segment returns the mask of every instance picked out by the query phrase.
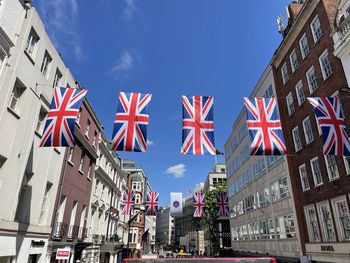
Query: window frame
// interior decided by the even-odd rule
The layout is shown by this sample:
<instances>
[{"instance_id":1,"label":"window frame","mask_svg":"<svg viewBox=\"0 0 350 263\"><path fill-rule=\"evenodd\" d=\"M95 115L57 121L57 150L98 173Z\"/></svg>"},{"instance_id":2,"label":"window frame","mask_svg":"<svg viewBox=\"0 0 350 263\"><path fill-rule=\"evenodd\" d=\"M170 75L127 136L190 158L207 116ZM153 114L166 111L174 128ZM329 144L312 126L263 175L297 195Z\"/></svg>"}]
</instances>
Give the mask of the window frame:
<instances>
[{"instance_id":1,"label":"window frame","mask_svg":"<svg viewBox=\"0 0 350 263\"><path fill-rule=\"evenodd\" d=\"M51 56L47 50L45 50L44 55L40 69L41 73L47 78L50 73L51 65L51 63L53 60Z\"/></svg>"},{"instance_id":2,"label":"window frame","mask_svg":"<svg viewBox=\"0 0 350 263\"><path fill-rule=\"evenodd\" d=\"M294 115L295 110L294 101L292 94L292 92L289 92L286 97L286 101L288 114L290 117L293 113Z\"/></svg>"},{"instance_id":3,"label":"window frame","mask_svg":"<svg viewBox=\"0 0 350 263\"><path fill-rule=\"evenodd\" d=\"M313 130L312 129L310 116L307 116L302 122L303 129L305 138L306 144L308 144L314 141L315 138L314 137ZM309 138L309 135L307 134L310 134L312 138ZM308 133L307 129L309 128L309 133ZM309 123L308 124L308 125L305 124Z\"/></svg>"},{"instance_id":4,"label":"window frame","mask_svg":"<svg viewBox=\"0 0 350 263\"><path fill-rule=\"evenodd\" d=\"M343 159L346 172L346 175L350 175L350 156L343 156Z\"/></svg>"},{"instance_id":5,"label":"window frame","mask_svg":"<svg viewBox=\"0 0 350 263\"><path fill-rule=\"evenodd\" d=\"M283 84L286 84L287 83L289 79L288 70L286 62L285 61L281 67L281 73Z\"/></svg>"},{"instance_id":6,"label":"window frame","mask_svg":"<svg viewBox=\"0 0 350 263\"><path fill-rule=\"evenodd\" d=\"M345 195L341 196L331 199L331 201L333 212L335 219L336 230L338 234L339 241L346 241L350 240L350 219L349 206ZM340 203L341 202L345 202L346 206L346 210L344 211L342 211L342 213L346 213L347 219L348 217L349 228L343 227L341 224L341 222L338 207L338 203ZM345 233L344 232L345 229L349 231L348 232L347 234ZM348 236L346 239L346 235Z\"/></svg>"},{"instance_id":7,"label":"window frame","mask_svg":"<svg viewBox=\"0 0 350 263\"><path fill-rule=\"evenodd\" d=\"M25 51L32 59L35 58L37 50L38 42L40 41L40 37L39 36L33 27L32 27L29 33L24 49ZM33 45L32 46L33 40L36 40ZM31 50L30 47L33 47Z\"/></svg>"},{"instance_id":8,"label":"window frame","mask_svg":"<svg viewBox=\"0 0 350 263\"><path fill-rule=\"evenodd\" d=\"M306 76L308 84L310 95L314 93L315 91L319 89L319 86L317 82L317 78L315 69L313 65L308 69L307 73L306 71ZM312 76L313 77L311 80L310 76L312 72L313 73Z\"/></svg>"},{"instance_id":9,"label":"window frame","mask_svg":"<svg viewBox=\"0 0 350 263\"><path fill-rule=\"evenodd\" d=\"M310 160L310 164L313 177L314 181L315 188L316 187L323 185L323 180L321 171L320 162L318 156L315 157ZM314 166L313 167L313 162L317 160L318 161L318 165L319 171L318 171L320 175L321 182L317 184L316 185Z\"/></svg>"},{"instance_id":10,"label":"window frame","mask_svg":"<svg viewBox=\"0 0 350 263\"><path fill-rule=\"evenodd\" d=\"M298 168L299 171L299 175L303 191L311 190L310 189L310 185L307 171L305 162L304 164L300 165ZM305 180L303 179L306 179L308 186L309 187L306 187ZM302 171L305 171L305 173L302 173Z\"/></svg>"},{"instance_id":11,"label":"window frame","mask_svg":"<svg viewBox=\"0 0 350 263\"><path fill-rule=\"evenodd\" d=\"M334 225L334 221L332 217L332 213L331 208L329 204L328 200L324 201L323 201L316 204L318 215L318 217L321 222L319 222L321 227L321 232L323 239L323 241L328 242L332 242L336 241L336 231ZM324 215L322 209L323 207L327 207L328 209L329 214L330 218L330 221L333 233L333 238L329 236L329 234L326 228L325 222L324 219Z\"/></svg>"},{"instance_id":12,"label":"window frame","mask_svg":"<svg viewBox=\"0 0 350 263\"><path fill-rule=\"evenodd\" d=\"M299 126L295 126L292 130L292 135L293 141L295 152L296 152L300 151L303 147L301 139L299 130ZM297 137L299 138L296 138L296 134L295 131L297 131Z\"/></svg>"},{"instance_id":13,"label":"window frame","mask_svg":"<svg viewBox=\"0 0 350 263\"><path fill-rule=\"evenodd\" d=\"M299 41L299 45L302 57L302 59L306 59L305 58L310 52L309 44L308 43L308 39L306 33L306 31L302 36ZM307 51L306 53L303 45L303 40L306 40L306 46L304 47L307 47Z\"/></svg>"},{"instance_id":14,"label":"window frame","mask_svg":"<svg viewBox=\"0 0 350 263\"><path fill-rule=\"evenodd\" d=\"M12 90L8 106L8 108L11 110L16 114L19 116L21 112L21 106L20 104L21 98L25 92L26 91L26 87L17 79L15 82L15 83ZM14 98L15 98L15 105L13 108L12 106ZM18 97L16 97L15 92L18 92Z\"/></svg>"},{"instance_id":15,"label":"window frame","mask_svg":"<svg viewBox=\"0 0 350 263\"><path fill-rule=\"evenodd\" d=\"M294 48L289 56L291 66L292 70L292 74L293 73L298 69L299 65L297 57L297 54L295 49Z\"/></svg>"},{"instance_id":16,"label":"window frame","mask_svg":"<svg viewBox=\"0 0 350 263\"><path fill-rule=\"evenodd\" d=\"M336 161L336 157L332 155L324 155L324 158L326 166L328 176L329 180L329 181L333 181L339 179L340 177L338 166ZM335 165L335 175L333 178L332 173L333 175L332 171L330 167L332 166ZM335 163L330 163L330 161L334 162ZM331 159L333 160L330 160Z\"/></svg>"},{"instance_id":17,"label":"window frame","mask_svg":"<svg viewBox=\"0 0 350 263\"><path fill-rule=\"evenodd\" d=\"M295 86L296 93L297 97L298 105L301 106L306 100L306 98L304 88L302 81L301 79ZM303 96L301 96L300 91L301 91ZM302 97L303 99L303 100L301 99Z\"/></svg>"},{"instance_id":18,"label":"window frame","mask_svg":"<svg viewBox=\"0 0 350 263\"><path fill-rule=\"evenodd\" d=\"M328 79L329 77L333 75L334 71L331 65L330 57L327 49L325 49L323 53L319 56L319 62L323 78L324 81Z\"/></svg>"},{"instance_id":19,"label":"window frame","mask_svg":"<svg viewBox=\"0 0 350 263\"><path fill-rule=\"evenodd\" d=\"M323 35L323 31L322 31L320 19L319 20L318 13L313 19L310 24L310 26L313 38L315 44L321 39ZM318 23L318 28L315 29L314 26L316 23L317 21Z\"/></svg>"},{"instance_id":20,"label":"window frame","mask_svg":"<svg viewBox=\"0 0 350 263\"><path fill-rule=\"evenodd\" d=\"M309 242L312 243L317 242L321 242L321 238L320 227L317 216L317 211L314 204L306 206L305 205L304 210L305 218L308 232ZM315 229L311 224L309 211L312 210L313 210L315 218L314 217L316 224ZM318 239L316 235L312 235L312 233L316 234L318 235ZM313 231L316 230L316 232Z\"/></svg>"}]
</instances>

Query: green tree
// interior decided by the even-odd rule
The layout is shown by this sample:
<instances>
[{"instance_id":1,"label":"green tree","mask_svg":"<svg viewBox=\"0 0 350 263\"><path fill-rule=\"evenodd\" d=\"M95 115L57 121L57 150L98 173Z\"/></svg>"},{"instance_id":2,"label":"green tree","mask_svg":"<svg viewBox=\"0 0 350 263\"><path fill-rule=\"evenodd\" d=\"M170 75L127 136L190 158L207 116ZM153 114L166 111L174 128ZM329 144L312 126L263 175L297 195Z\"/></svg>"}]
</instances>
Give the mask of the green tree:
<instances>
[{"instance_id":1,"label":"green tree","mask_svg":"<svg viewBox=\"0 0 350 263\"><path fill-rule=\"evenodd\" d=\"M218 252L219 248L219 234L218 227L217 204L217 193L222 192L227 192L227 181L223 181L217 184L216 184L213 190L206 192L205 193L205 200L206 206L205 208L207 216L201 219L202 223L201 221L202 224L206 224L209 230L209 232L211 243L211 254L214 255Z\"/></svg>"}]
</instances>

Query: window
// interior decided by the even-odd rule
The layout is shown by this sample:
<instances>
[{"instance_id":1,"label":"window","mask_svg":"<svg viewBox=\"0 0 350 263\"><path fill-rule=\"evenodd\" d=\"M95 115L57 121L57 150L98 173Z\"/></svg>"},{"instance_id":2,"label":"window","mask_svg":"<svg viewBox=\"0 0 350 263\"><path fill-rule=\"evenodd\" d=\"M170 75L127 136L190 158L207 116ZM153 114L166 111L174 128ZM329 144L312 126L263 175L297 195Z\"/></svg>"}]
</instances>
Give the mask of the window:
<instances>
[{"instance_id":1,"label":"window","mask_svg":"<svg viewBox=\"0 0 350 263\"><path fill-rule=\"evenodd\" d=\"M37 44L39 40L39 37L33 28L32 28L28 37L27 42L25 48L26 52L32 56L34 56L36 50Z\"/></svg>"},{"instance_id":2,"label":"window","mask_svg":"<svg viewBox=\"0 0 350 263\"><path fill-rule=\"evenodd\" d=\"M307 227L309 236L309 241L312 242L319 242L320 240L320 236L318 222L314 205L307 207L305 207L305 211Z\"/></svg>"},{"instance_id":3,"label":"window","mask_svg":"<svg viewBox=\"0 0 350 263\"><path fill-rule=\"evenodd\" d=\"M50 69L50 65L52 61L52 59L48 52L46 50L44 56L41 67L41 71L43 74L43 75L47 77L48 73Z\"/></svg>"},{"instance_id":4,"label":"window","mask_svg":"<svg viewBox=\"0 0 350 263\"><path fill-rule=\"evenodd\" d=\"M335 156L331 155L325 155L325 158L329 180L331 181L336 179L339 178L339 174Z\"/></svg>"},{"instance_id":5,"label":"window","mask_svg":"<svg viewBox=\"0 0 350 263\"><path fill-rule=\"evenodd\" d=\"M88 139L89 137L90 123L91 124L90 120L87 120L87 124L85 134L85 135Z\"/></svg>"},{"instance_id":6,"label":"window","mask_svg":"<svg viewBox=\"0 0 350 263\"><path fill-rule=\"evenodd\" d=\"M289 93L288 94L286 98L287 108L289 116L295 112L295 109L293 101L292 93L291 92Z\"/></svg>"},{"instance_id":7,"label":"window","mask_svg":"<svg viewBox=\"0 0 350 263\"><path fill-rule=\"evenodd\" d=\"M305 102L306 100L304 90L304 88L302 84L302 83L301 79L296 85L296 87L295 85L296 92L298 103L299 106Z\"/></svg>"},{"instance_id":8,"label":"window","mask_svg":"<svg viewBox=\"0 0 350 263\"><path fill-rule=\"evenodd\" d=\"M93 164L91 160L90 160L89 164L88 175L87 173L87 178L91 179L92 177L92 171L93 173L92 166Z\"/></svg>"},{"instance_id":9,"label":"window","mask_svg":"<svg viewBox=\"0 0 350 263\"><path fill-rule=\"evenodd\" d=\"M9 108L19 115L20 112L20 99L23 94L25 90L25 87L17 80L15 83L11 96L9 106Z\"/></svg>"},{"instance_id":10,"label":"window","mask_svg":"<svg viewBox=\"0 0 350 263\"><path fill-rule=\"evenodd\" d=\"M321 67L323 78L325 80L329 78L333 73L333 70L330 63L330 60L327 49L321 55L319 58L319 62Z\"/></svg>"},{"instance_id":11,"label":"window","mask_svg":"<svg viewBox=\"0 0 350 263\"><path fill-rule=\"evenodd\" d=\"M68 160L67 158L68 162L73 163L73 152L74 148L72 147L71 146L68 150Z\"/></svg>"},{"instance_id":12,"label":"window","mask_svg":"<svg viewBox=\"0 0 350 263\"><path fill-rule=\"evenodd\" d=\"M343 157L344 161L346 170L346 174L349 175L350 175L350 156L345 156Z\"/></svg>"},{"instance_id":13,"label":"window","mask_svg":"<svg viewBox=\"0 0 350 263\"><path fill-rule=\"evenodd\" d=\"M350 240L350 218L349 211L346 199L346 197L344 196L332 201L334 215L336 220L335 221L337 224L338 234L340 231L339 238L342 241L346 240Z\"/></svg>"},{"instance_id":14,"label":"window","mask_svg":"<svg viewBox=\"0 0 350 263\"><path fill-rule=\"evenodd\" d=\"M128 240L132 243L137 243L138 241L138 228L130 228L129 236Z\"/></svg>"},{"instance_id":15,"label":"window","mask_svg":"<svg viewBox=\"0 0 350 263\"><path fill-rule=\"evenodd\" d=\"M313 37L314 43L315 43L321 38L323 34L321 28L320 20L319 19L317 14L316 16L313 20L310 25Z\"/></svg>"},{"instance_id":16,"label":"window","mask_svg":"<svg viewBox=\"0 0 350 263\"><path fill-rule=\"evenodd\" d=\"M329 206L328 201L324 202L319 204L317 204L320 222L322 235L323 235L324 241L334 241L336 240L334 227L333 222L331 215L330 207Z\"/></svg>"},{"instance_id":17,"label":"window","mask_svg":"<svg viewBox=\"0 0 350 263\"><path fill-rule=\"evenodd\" d=\"M132 190L142 191L141 190L141 182L133 182L132 185Z\"/></svg>"},{"instance_id":18,"label":"window","mask_svg":"<svg viewBox=\"0 0 350 263\"><path fill-rule=\"evenodd\" d=\"M318 89L317 79L316 76L315 71L313 66L307 71L306 75L308 83L310 94L311 94Z\"/></svg>"},{"instance_id":19,"label":"window","mask_svg":"<svg viewBox=\"0 0 350 263\"><path fill-rule=\"evenodd\" d=\"M319 162L318 157L316 157L310 161L311 165L312 171L315 187L323 184L323 182L321 174Z\"/></svg>"},{"instance_id":20,"label":"window","mask_svg":"<svg viewBox=\"0 0 350 263\"><path fill-rule=\"evenodd\" d=\"M299 130L298 126L296 127L292 130L292 133L293 139L295 150L295 152L299 151L302 147L302 145L300 137Z\"/></svg>"},{"instance_id":21,"label":"window","mask_svg":"<svg viewBox=\"0 0 350 263\"><path fill-rule=\"evenodd\" d=\"M250 238L250 240L258 240L259 238L259 223L257 222L253 222L255 223L249 223L248 226L248 230Z\"/></svg>"},{"instance_id":22,"label":"window","mask_svg":"<svg viewBox=\"0 0 350 263\"><path fill-rule=\"evenodd\" d=\"M36 132L40 134L40 135L42 134L45 122L44 123L47 113L47 111L42 107L41 106L38 118L38 121L36 127Z\"/></svg>"},{"instance_id":23,"label":"window","mask_svg":"<svg viewBox=\"0 0 350 263\"><path fill-rule=\"evenodd\" d=\"M77 117L76 122L78 125L80 122L80 121L82 110L83 109L79 108L79 112Z\"/></svg>"},{"instance_id":24,"label":"window","mask_svg":"<svg viewBox=\"0 0 350 263\"><path fill-rule=\"evenodd\" d=\"M60 81L62 78L62 74L57 67L56 71L53 84L53 88L61 86L60 85Z\"/></svg>"},{"instance_id":25,"label":"window","mask_svg":"<svg viewBox=\"0 0 350 263\"><path fill-rule=\"evenodd\" d=\"M93 145L96 149L97 146L97 133L95 130L94 133Z\"/></svg>"},{"instance_id":26,"label":"window","mask_svg":"<svg viewBox=\"0 0 350 263\"><path fill-rule=\"evenodd\" d=\"M141 195L137 193L135 195L135 204L141 204Z\"/></svg>"},{"instance_id":27,"label":"window","mask_svg":"<svg viewBox=\"0 0 350 263\"><path fill-rule=\"evenodd\" d=\"M273 88L271 84L266 90L264 96L264 97L269 98L274 97Z\"/></svg>"},{"instance_id":28,"label":"window","mask_svg":"<svg viewBox=\"0 0 350 263\"><path fill-rule=\"evenodd\" d=\"M49 192L52 186L52 183L48 182L47 181L45 192L45 194L43 198L40 215L39 219L39 223L40 225L44 225L46 223L46 219L49 211Z\"/></svg>"},{"instance_id":29,"label":"window","mask_svg":"<svg viewBox=\"0 0 350 263\"><path fill-rule=\"evenodd\" d=\"M258 207L262 207L270 204L269 187L267 186L258 191L257 194Z\"/></svg>"},{"instance_id":30,"label":"window","mask_svg":"<svg viewBox=\"0 0 350 263\"><path fill-rule=\"evenodd\" d=\"M298 68L298 64L297 55L295 49L293 49L293 51L291 53L289 57L290 57L290 61L292 69L292 73L293 72Z\"/></svg>"},{"instance_id":31,"label":"window","mask_svg":"<svg viewBox=\"0 0 350 263\"><path fill-rule=\"evenodd\" d=\"M275 233L273 224L273 220L272 219L268 219L260 222L260 233L261 239L274 239L275 237Z\"/></svg>"},{"instance_id":32,"label":"window","mask_svg":"<svg viewBox=\"0 0 350 263\"><path fill-rule=\"evenodd\" d=\"M83 167L85 155L86 154L82 153L81 156L79 168L80 173L81 172L83 172Z\"/></svg>"},{"instance_id":33,"label":"window","mask_svg":"<svg viewBox=\"0 0 350 263\"><path fill-rule=\"evenodd\" d=\"M307 37L305 32L299 41L299 44L303 60L306 56L307 56L310 50L309 49Z\"/></svg>"},{"instance_id":34,"label":"window","mask_svg":"<svg viewBox=\"0 0 350 263\"><path fill-rule=\"evenodd\" d=\"M2 69L5 59L6 55L0 48L0 74Z\"/></svg>"},{"instance_id":35,"label":"window","mask_svg":"<svg viewBox=\"0 0 350 263\"><path fill-rule=\"evenodd\" d=\"M304 119L302 123L303 123L303 127L306 143L307 144L308 144L314 140L313 132L312 131L311 122L309 117L308 117Z\"/></svg>"},{"instance_id":36,"label":"window","mask_svg":"<svg viewBox=\"0 0 350 263\"><path fill-rule=\"evenodd\" d=\"M271 191L272 201L275 202L282 198L283 198L289 195L287 177L283 177L271 184Z\"/></svg>"},{"instance_id":37,"label":"window","mask_svg":"<svg viewBox=\"0 0 350 263\"><path fill-rule=\"evenodd\" d=\"M99 180L96 180L95 188L94 193L96 194L98 192L99 184L100 183Z\"/></svg>"},{"instance_id":38,"label":"window","mask_svg":"<svg viewBox=\"0 0 350 263\"><path fill-rule=\"evenodd\" d=\"M294 219L293 215L289 215L287 216L282 216L275 218L276 232L276 234L277 238L281 239L290 238L294 238L295 236L295 228Z\"/></svg>"},{"instance_id":39,"label":"window","mask_svg":"<svg viewBox=\"0 0 350 263\"><path fill-rule=\"evenodd\" d=\"M284 63L281 68L281 71L283 83L284 85L289 79L288 72L286 63Z\"/></svg>"},{"instance_id":40,"label":"window","mask_svg":"<svg viewBox=\"0 0 350 263\"><path fill-rule=\"evenodd\" d=\"M245 203L244 203L246 208L246 212L253 210L256 208L255 205L255 201L254 196L256 195L249 195L249 196L245 198Z\"/></svg>"},{"instance_id":41,"label":"window","mask_svg":"<svg viewBox=\"0 0 350 263\"><path fill-rule=\"evenodd\" d=\"M299 173L302 187L303 191L309 190L310 188L310 187L309 183L306 169L306 165L304 164L300 166L299 167Z\"/></svg>"}]
</instances>

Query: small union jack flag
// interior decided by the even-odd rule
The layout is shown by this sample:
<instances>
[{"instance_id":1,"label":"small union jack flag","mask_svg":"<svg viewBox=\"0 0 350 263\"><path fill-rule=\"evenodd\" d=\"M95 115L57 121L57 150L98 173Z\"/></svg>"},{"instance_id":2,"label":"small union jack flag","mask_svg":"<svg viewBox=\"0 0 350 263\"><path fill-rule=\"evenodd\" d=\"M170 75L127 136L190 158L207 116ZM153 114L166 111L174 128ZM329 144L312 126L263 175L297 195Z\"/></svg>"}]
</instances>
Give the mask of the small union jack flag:
<instances>
[{"instance_id":1,"label":"small union jack flag","mask_svg":"<svg viewBox=\"0 0 350 263\"><path fill-rule=\"evenodd\" d=\"M309 102L312 106L314 110L318 123L322 131L323 141L323 151L324 155L339 155L350 156L350 142L349 137L347 134L345 121L343 115L339 101L338 97L316 97L314 98L307 98Z\"/></svg>"},{"instance_id":2,"label":"small union jack flag","mask_svg":"<svg viewBox=\"0 0 350 263\"><path fill-rule=\"evenodd\" d=\"M70 147L74 146L74 132L75 122L79 113L79 109L82 102L87 92L87 89L63 88L55 88L53 97L43 132L42 139L40 143L40 147Z\"/></svg>"},{"instance_id":3,"label":"small union jack flag","mask_svg":"<svg viewBox=\"0 0 350 263\"><path fill-rule=\"evenodd\" d=\"M217 214L220 218L221 216L225 217L229 216L229 207L228 196L226 192L221 192L217 193Z\"/></svg>"},{"instance_id":4,"label":"small union jack flag","mask_svg":"<svg viewBox=\"0 0 350 263\"><path fill-rule=\"evenodd\" d=\"M135 202L135 195L133 191L129 190L123 193L123 198L121 204L121 210L122 208L121 214L124 215L130 215L133 213Z\"/></svg>"},{"instance_id":5,"label":"small union jack flag","mask_svg":"<svg viewBox=\"0 0 350 263\"><path fill-rule=\"evenodd\" d=\"M194 206L195 210L194 213L194 217L200 217L205 216L205 194L203 193L195 193L193 194L194 202Z\"/></svg>"},{"instance_id":6,"label":"small union jack flag","mask_svg":"<svg viewBox=\"0 0 350 263\"><path fill-rule=\"evenodd\" d=\"M151 100L152 94L128 93L120 92L119 97L119 102L115 118L112 139L112 150L125 151L146 152L147 144L147 128L149 120L148 109L149 103Z\"/></svg>"},{"instance_id":7,"label":"small union jack flag","mask_svg":"<svg viewBox=\"0 0 350 263\"><path fill-rule=\"evenodd\" d=\"M249 131L251 147L251 155L282 155L286 153L286 148L282 131L281 123L278 115L276 103L275 98L250 98L244 97L244 103L246 107L247 123L247 127Z\"/></svg>"},{"instance_id":8,"label":"small union jack flag","mask_svg":"<svg viewBox=\"0 0 350 263\"><path fill-rule=\"evenodd\" d=\"M182 140L182 145L181 154L189 154L200 155L207 154L216 155L216 151L214 141L214 132L213 109L213 105L214 99L210 96L207 97L203 96L182 96L183 116L182 127L183 125Z\"/></svg>"},{"instance_id":9,"label":"small union jack flag","mask_svg":"<svg viewBox=\"0 0 350 263\"><path fill-rule=\"evenodd\" d=\"M146 215L156 215L156 214L158 210L158 206L159 202L158 203L159 193L157 192L148 192L146 196L146 200L145 204L146 208Z\"/></svg>"}]
</instances>

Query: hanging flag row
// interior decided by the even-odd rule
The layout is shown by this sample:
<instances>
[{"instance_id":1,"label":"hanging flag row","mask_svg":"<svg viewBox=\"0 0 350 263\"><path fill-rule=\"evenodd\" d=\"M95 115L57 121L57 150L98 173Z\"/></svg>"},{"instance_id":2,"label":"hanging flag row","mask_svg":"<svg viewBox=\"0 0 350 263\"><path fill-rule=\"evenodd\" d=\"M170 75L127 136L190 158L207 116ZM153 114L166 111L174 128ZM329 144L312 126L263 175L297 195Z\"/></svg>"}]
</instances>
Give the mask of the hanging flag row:
<instances>
[{"instance_id":1,"label":"hanging flag row","mask_svg":"<svg viewBox=\"0 0 350 263\"><path fill-rule=\"evenodd\" d=\"M129 216L134 214L135 200L135 195L134 191L130 190L123 192L123 197L121 203L121 214L124 215L129 215ZM156 215L158 208L159 203L158 199L159 197L159 193L157 192L147 192L146 196L145 207L145 211L146 215Z\"/></svg>"},{"instance_id":2,"label":"hanging flag row","mask_svg":"<svg viewBox=\"0 0 350 263\"><path fill-rule=\"evenodd\" d=\"M147 129L149 121L149 105L152 98L152 94L130 93L120 92L117 110L115 117L112 138L112 150L120 151L147 152ZM249 133L251 148L250 155L283 155L287 151L283 135L281 122L279 117L275 98L250 98L244 97L244 103L246 107L247 125ZM215 147L214 138L214 123L213 110L214 98L210 96L182 96L182 141L181 154L201 155L206 154L216 155L218 152ZM53 97L46 121L40 147L74 147L74 132L75 122L79 114L79 108L88 90L79 88L55 88ZM345 122L338 97L315 97L308 99L314 110L319 125L322 131L323 141L323 151L325 155L350 155L350 140L346 130Z\"/></svg>"}]
</instances>

